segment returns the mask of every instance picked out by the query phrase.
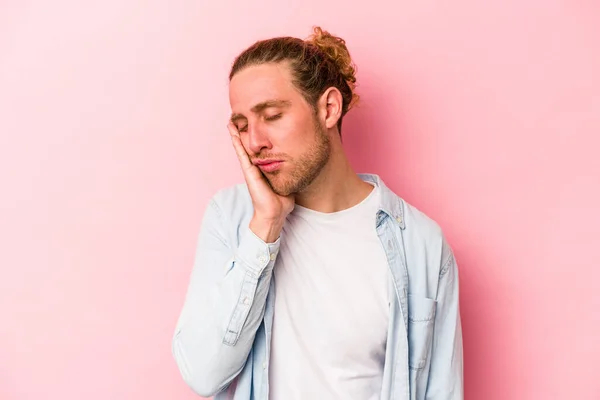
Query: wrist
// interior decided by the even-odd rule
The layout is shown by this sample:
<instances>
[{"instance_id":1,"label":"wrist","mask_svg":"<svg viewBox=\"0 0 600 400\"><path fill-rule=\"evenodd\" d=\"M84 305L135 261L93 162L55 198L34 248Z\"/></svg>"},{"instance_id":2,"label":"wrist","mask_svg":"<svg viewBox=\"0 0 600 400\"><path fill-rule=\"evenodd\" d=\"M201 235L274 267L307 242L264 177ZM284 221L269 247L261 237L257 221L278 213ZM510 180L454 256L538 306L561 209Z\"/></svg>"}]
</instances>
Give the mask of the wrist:
<instances>
[{"instance_id":1,"label":"wrist","mask_svg":"<svg viewBox=\"0 0 600 400\"><path fill-rule=\"evenodd\" d=\"M254 216L250 222L249 227L252 232L258 237L266 243L273 243L279 238L281 231L283 227L283 221L278 220L264 219Z\"/></svg>"}]
</instances>

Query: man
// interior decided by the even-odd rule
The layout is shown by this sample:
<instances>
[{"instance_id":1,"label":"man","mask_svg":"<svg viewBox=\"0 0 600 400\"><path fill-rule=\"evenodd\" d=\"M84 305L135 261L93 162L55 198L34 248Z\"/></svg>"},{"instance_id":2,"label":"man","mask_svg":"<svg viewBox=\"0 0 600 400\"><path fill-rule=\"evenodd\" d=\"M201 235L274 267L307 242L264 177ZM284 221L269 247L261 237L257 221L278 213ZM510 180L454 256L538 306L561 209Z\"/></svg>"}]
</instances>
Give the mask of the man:
<instances>
[{"instance_id":1,"label":"man","mask_svg":"<svg viewBox=\"0 0 600 400\"><path fill-rule=\"evenodd\" d=\"M338 399L463 399L462 337L459 308L458 272L453 253L437 224L391 191L377 175L354 173L341 144L342 118L356 101L354 68L344 41L316 27L312 36L305 41L288 37L259 41L237 57L231 70L229 91L232 114L228 128L246 183L222 190L212 198L202 221L195 263L185 301L173 339L173 354L184 380L197 394L223 399L249 400Z\"/></svg>"}]
</instances>

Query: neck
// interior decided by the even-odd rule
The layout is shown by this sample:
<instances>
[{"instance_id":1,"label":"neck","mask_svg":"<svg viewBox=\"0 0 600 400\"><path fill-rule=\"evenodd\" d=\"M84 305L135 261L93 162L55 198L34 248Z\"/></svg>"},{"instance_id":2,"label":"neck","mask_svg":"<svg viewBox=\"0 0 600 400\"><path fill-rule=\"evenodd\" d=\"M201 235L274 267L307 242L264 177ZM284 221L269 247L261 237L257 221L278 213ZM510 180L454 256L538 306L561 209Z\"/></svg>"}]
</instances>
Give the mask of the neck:
<instances>
[{"instance_id":1,"label":"neck","mask_svg":"<svg viewBox=\"0 0 600 400\"><path fill-rule=\"evenodd\" d=\"M296 195L296 204L319 212L330 213L340 211L351 207L359 203L366 198L373 189L373 186L368 183L363 181L353 170L341 146L341 143L332 143L334 148L328 162L314 181L304 190Z\"/></svg>"}]
</instances>

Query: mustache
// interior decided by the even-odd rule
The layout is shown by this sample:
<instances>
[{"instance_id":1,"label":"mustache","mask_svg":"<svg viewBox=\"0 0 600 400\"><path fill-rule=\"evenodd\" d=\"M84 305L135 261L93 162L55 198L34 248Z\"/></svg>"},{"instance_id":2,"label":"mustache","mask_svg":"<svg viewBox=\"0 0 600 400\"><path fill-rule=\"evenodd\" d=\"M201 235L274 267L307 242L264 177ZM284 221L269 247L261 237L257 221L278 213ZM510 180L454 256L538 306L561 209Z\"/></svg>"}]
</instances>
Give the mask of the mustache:
<instances>
[{"instance_id":1,"label":"mustache","mask_svg":"<svg viewBox=\"0 0 600 400\"><path fill-rule=\"evenodd\" d=\"M254 162L268 160L284 160L288 158L287 155L279 153L280 154L265 154L257 156L251 157L251 161Z\"/></svg>"}]
</instances>

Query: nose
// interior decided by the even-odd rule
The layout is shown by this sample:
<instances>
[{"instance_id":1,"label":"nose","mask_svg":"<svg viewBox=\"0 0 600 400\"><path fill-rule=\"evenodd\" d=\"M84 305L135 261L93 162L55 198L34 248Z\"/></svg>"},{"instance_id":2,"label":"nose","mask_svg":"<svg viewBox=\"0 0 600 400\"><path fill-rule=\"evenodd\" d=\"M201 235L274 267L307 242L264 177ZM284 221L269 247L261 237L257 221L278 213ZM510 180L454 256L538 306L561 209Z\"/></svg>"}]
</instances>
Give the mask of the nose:
<instances>
[{"instance_id":1,"label":"nose","mask_svg":"<svg viewBox=\"0 0 600 400\"><path fill-rule=\"evenodd\" d=\"M272 145L268 138L267 133L259 126L256 125L252 126L248 126L248 146L249 150L256 154L260 154L264 148L271 149Z\"/></svg>"}]
</instances>

